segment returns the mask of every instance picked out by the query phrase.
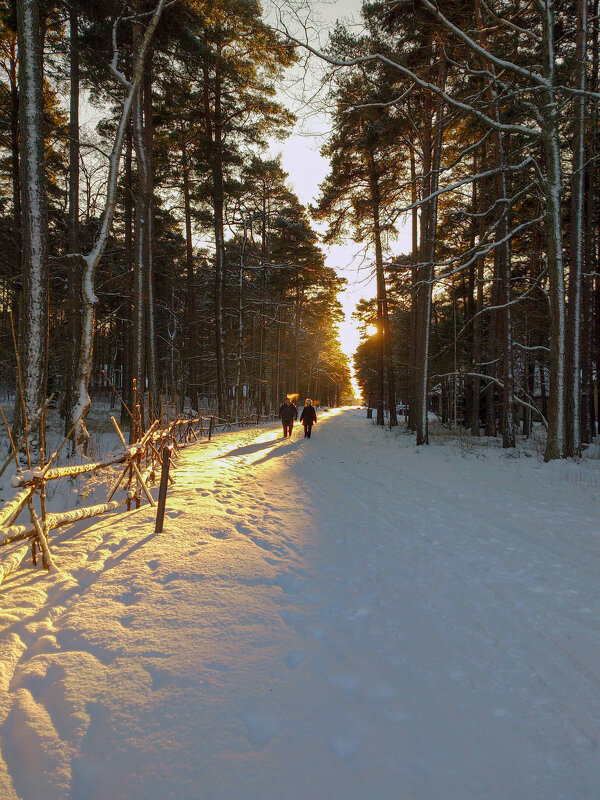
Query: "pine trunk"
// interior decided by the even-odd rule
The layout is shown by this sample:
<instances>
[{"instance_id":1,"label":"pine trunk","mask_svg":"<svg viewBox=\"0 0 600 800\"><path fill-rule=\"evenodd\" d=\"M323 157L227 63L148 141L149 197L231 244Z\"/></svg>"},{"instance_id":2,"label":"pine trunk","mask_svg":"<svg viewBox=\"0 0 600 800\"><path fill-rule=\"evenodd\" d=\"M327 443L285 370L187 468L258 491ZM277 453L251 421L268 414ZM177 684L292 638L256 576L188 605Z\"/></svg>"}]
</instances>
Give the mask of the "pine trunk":
<instances>
[{"instance_id":1,"label":"pine trunk","mask_svg":"<svg viewBox=\"0 0 600 800\"><path fill-rule=\"evenodd\" d=\"M186 143L182 135L181 153L182 161L182 171L186 249L186 305L185 370L188 380L188 388L191 407L197 411L199 407L198 398L198 386L197 371L195 367L194 341L196 308L196 299L194 291L194 265L192 231L190 187L189 164Z\"/></svg>"},{"instance_id":2,"label":"pine trunk","mask_svg":"<svg viewBox=\"0 0 600 800\"><path fill-rule=\"evenodd\" d=\"M145 67L142 85L143 93L143 142L146 172L143 189L145 196L144 203L147 215L147 225L144 238L144 266L146 337L146 371L148 383L148 415L149 423L158 416L159 379L158 368L154 289L153 226L154 222L153 205L154 178L153 151L154 128L153 123L152 78L152 55L150 51ZM173 385L174 391L177 385Z\"/></svg>"},{"instance_id":3,"label":"pine trunk","mask_svg":"<svg viewBox=\"0 0 600 800\"><path fill-rule=\"evenodd\" d=\"M577 37L575 55L577 74L577 90L583 94L578 94L574 100L574 126L571 189L568 315L566 358L567 372L567 388L565 392L566 434L566 443L565 454L571 456L581 454L581 331L584 240L585 132L585 100L586 80L587 0L577 0Z\"/></svg>"},{"instance_id":4,"label":"pine trunk","mask_svg":"<svg viewBox=\"0 0 600 800\"><path fill-rule=\"evenodd\" d=\"M432 292L432 283L434 278L437 234L437 219L438 201L435 195L439 184L439 171L441 158L444 122L444 105L441 100L437 106L432 147L425 150L432 153L429 167L426 156L424 166L424 174L429 176L429 180L424 182L424 195L432 195L422 210L421 257L423 265L420 270L418 296L419 317L418 317L416 365L417 385L416 397L417 401L416 445L428 444L428 370ZM447 63L443 56L440 62L439 85L442 89L445 85Z\"/></svg>"},{"instance_id":5,"label":"pine trunk","mask_svg":"<svg viewBox=\"0 0 600 800\"><path fill-rule=\"evenodd\" d=\"M408 426L411 431L416 431L416 341L418 310L418 270L417 265L419 261L418 218L418 210L417 206L418 192L416 177L415 148L410 146L411 193L411 202L413 206L411 213L411 226L412 248L411 256L413 265L411 269L411 276L412 290L411 294L410 339L410 369L408 385L409 389L408 406L409 410L408 419Z\"/></svg>"},{"instance_id":6,"label":"pine trunk","mask_svg":"<svg viewBox=\"0 0 600 800\"><path fill-rule=\"evenodd\" d=\"M79 56L78 3L74 0L69 7L70 75L69 147L68 206L67 229L67 253L78 253L80 249L79 234L79 159L80 155L79 136ZM67 263L67 293L69 313L67 315L67 339L65 349L65 366L63 414L65 422L65 436L69 431L71 424L71 415L75 400L75 381L81 322L80 312L76 311L80 307L79 292L81 264L78 259L70 258Z\"/></svg>"},{"instance_id":7,"label":"pine trunk","mask_svg":"<svg viewBox=\"0 0 600 800\"><path fill-rule=\"evenodd\" d=\"M544 20L545 72L549 88L544 91L542 139L547 171L545 185L546 215L545 228L549 286L550 314L550 383L548 403L548 427L545 461L565 457L565 291L562 228L562 175L559 128L561 114L555 91L554 8L546 3Z\"/></svg>"},{"instance_id":8,"label":"pine trunk","mask_svg":"<svg viewBox=\"0 0 600 800\"><path fill-rule=\"evenodd\" d=\"M22 223L21 200L20 165L19 107L19 92L17 74L17 67L18 63L16 39L12 39L8 51L8 75L10 87L10 131L11 153L11 171L13 214L13 240L15 256L11 282L13 289L10 304L18 328L18 321L20 301L19 297L20 292L22 261Z\"/></svg>"},{"instance_id":9,"label":"pine trunk","mask_svg":"<svg viewBox=\"0 0 600 800\"><path fill-rule=\"evenodd\" d=\"M22 258L23 292L20 352L21 356L23 407L27 420L23 418L17 392L15 433L21 431L44 402L46 389L48 302L47 287L47 217L44 154L44 138L43 53L37 2L33 0L17 0L20 104L19 109L19 122L21 142L20 163L20 180L22 195ZM41 427L39 422L30 433L30 447L34 452L41 447Z\"/></svg>"},{"instance_id":10,"label":"pine trunk","mask_svg":"<svg viewBox=\"0 0 600 800\"><path fill-rule=\"evenodd\" d=\"M132 277L134 268L133 253L133 213L133 196L134 192L132 171L133 147L131 123L129 123L126 130L125 153L125 179L124 205L123 209L124 219L125 257L125 317L123 323L122 365L122 395L127 406L131 409L132 397L132 350L133 290ZM132 422L124 406L122 405L120 418L122 423L128 423L130 427L130 433L133 427Z\"/></svg>"},{"instance_id":11,"label":"pine trunk","mask_svg":"<svg viewBox=\"0 0 600 800\"><path fill-rule=\"evenodd\" d=\"M215 299L215 343L216 365L216 393L218 414L222 419L228 416L227 388L228 384L225 337L224 310L226 259L224 229L224 191L222 125L221 112L221 79L217 68L214 79L214 114L210 102L210 69L205 63L204 72L204 116L206 145L212 180L212 196L215 249Z\"/></svg>"},{"instance_id":12,"label":"pine trunk","mask_svg":"<svg viewBox=\"0 0 600 800\"><path fill-rule=\"evenodd\" d=\"M387 378L388 402L390 421L390 426L397 426L396 400L395 393L395 382L386 287L381 238L379 177L377 173L373 151L369 150L367 155L369 172L375 253L375 258L377 285L378 332L380 337L380 372L383 372L384 364ZM383 404L383 380L380 374L380 391L382 391L382 403L378 403L377 418L377 424L384 425ZM380 404L381 406L381 422L380 419Z\"/></svg>"}]
</instances>

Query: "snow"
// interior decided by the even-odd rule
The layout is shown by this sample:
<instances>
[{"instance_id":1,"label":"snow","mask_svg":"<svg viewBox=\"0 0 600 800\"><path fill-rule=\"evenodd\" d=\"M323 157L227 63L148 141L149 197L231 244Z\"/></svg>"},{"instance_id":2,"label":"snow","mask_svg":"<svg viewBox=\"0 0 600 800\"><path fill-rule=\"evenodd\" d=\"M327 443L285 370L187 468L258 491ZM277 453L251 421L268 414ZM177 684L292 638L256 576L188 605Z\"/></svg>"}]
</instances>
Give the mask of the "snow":
<instances>
[{"instance_id":1,"label":"snow","mask_svg":"<svg viewBox=\"0 0 600 800\"><path fill-rule=\"evenodd\" d=\"M155 536L151 507L106 519L74 535L64 530L52 546L59 573L48 576L27 566L4 582L0 599L0 796L6 800L129 800L386 800L593 800L599 784L600 650L598 563L600 559L598 461L542 463L542 451L512 450L432 436L433 446L415 448L412 437L373 427L362 409L322 412L309 442L298 427L287 441L276 424L223 435L183 450L169 495L164 532Z\"/></svg>"}]
</instances>

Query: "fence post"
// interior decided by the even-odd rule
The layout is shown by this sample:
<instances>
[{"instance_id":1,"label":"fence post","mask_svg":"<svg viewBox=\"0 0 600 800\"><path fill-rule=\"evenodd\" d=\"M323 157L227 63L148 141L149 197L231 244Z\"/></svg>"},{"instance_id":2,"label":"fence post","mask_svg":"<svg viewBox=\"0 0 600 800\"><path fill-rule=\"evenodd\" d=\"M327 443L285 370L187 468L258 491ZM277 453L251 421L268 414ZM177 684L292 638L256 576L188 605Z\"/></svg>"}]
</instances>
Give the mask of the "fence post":
<instances>
[{"instance_id":1,"label":"fence post","mask_svg":"<svg viewBox=\"0 0 600 800\"><path fill-rule=\"evenodd\" d=\"M214 416L211 416L210 418L208 436L208 441L211 441L212 434L214 423Z\"/></svg>"},{"instance_id":2,"label":"fence post","mask_svg":"<svg viewBox=\"0 0 600 800\"><path fill-rule=\"evenodd\" d=\"M157 512L155 528L155 533L161 533L163 529L164 515L165 513L169 474L171 450L171 446L165 446L162 451L162 460L161 477L159 491Z\"/></svg>"}]
</instances>

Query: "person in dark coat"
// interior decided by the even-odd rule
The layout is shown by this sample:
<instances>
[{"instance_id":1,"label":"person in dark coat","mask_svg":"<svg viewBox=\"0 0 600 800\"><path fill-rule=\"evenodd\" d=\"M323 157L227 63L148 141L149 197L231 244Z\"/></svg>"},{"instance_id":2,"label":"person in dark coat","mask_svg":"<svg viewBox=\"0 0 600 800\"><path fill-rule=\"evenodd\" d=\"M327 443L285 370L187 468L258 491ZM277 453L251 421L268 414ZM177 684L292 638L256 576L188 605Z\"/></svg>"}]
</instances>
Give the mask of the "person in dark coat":
<instances>
[{"instance_id":1,"label":"person in dark coat","mask_svg":"<svg viewBox=\"0 0 600 800\"><path fill-rule=\"evenodd\" d=\"M310 398L306 398L303 410L301 414L300 419L304 426L304 434L305 438L311 438L312 425L317 422L317 417L315 409Z\"/></svg>"},{"instance_id":2,"label":"person in dark coat","mask_svg":"<svg viewBox=\"0 0 600 800\"><path fill-rule=\"evenodd\" d=\"M279 410L279 415L282 421L284 438L292 435L293 423L298 417L297 407L292 402L288 396L285 401L281 406Z\"/></svg>"}]
</instances>

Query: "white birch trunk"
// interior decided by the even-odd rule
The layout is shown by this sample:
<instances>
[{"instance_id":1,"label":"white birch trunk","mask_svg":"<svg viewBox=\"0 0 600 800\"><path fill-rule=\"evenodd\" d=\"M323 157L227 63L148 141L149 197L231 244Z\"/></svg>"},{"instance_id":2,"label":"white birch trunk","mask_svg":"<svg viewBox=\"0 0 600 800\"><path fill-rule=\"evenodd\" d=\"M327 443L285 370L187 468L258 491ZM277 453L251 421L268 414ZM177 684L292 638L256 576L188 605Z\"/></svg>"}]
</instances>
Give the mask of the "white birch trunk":
<instances>
[{"instance_id":1,"label":"white birch trunk","mask_svg":"<svg viewBox=\"0 0 600 800\"><path fill-rule=\"evenodd\" d=\"M95 310L98 300L94 291L94 279L96 269L105 249L115 210L117 199L117 185L122 148L133 103L137 95L142 78L146 54L164 8L165 0L159 0L134 61L132 78L129 82L118 69L118 50L116 46L116 30L114 29L115 46L112 69L126 88L122 111L110 156L106 200L100 228L92 250L83 257L84 267L82 278L82 290L83 310L81 338L76 380L77 391L75 404L72 413L72 424L75 428L74 438L75 448L80 452L85 452L89 438L89 434L85 425L85 421L91 407L91 401L88 391L93 361L93 343Z\"/></svg>"}]
</instances>

